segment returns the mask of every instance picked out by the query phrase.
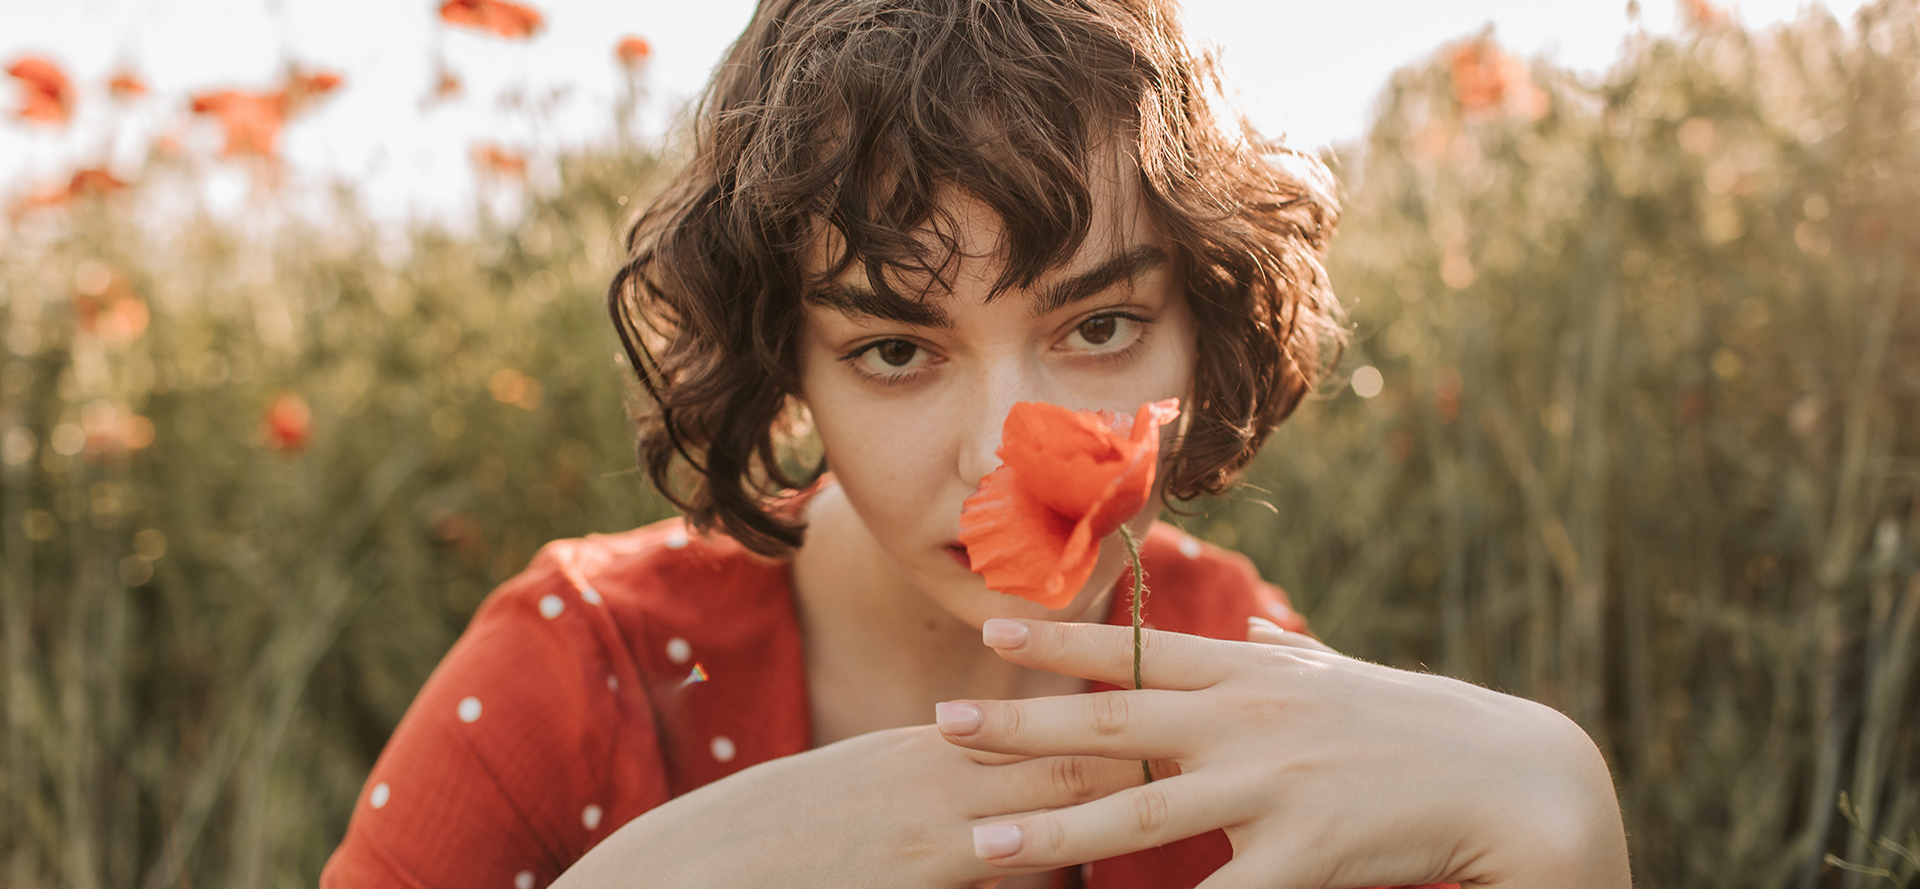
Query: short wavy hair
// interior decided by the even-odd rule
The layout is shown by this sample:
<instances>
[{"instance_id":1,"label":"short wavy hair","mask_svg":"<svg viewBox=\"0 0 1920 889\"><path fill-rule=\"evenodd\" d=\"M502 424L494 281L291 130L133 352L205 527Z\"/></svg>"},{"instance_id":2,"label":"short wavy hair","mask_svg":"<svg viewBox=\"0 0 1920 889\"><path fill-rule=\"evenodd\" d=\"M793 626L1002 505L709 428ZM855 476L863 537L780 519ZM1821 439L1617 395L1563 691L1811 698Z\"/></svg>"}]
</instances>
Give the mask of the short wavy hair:
<instances>
[{"instance_id":1,"label":"short wavy hair","mask_svg":"<svg viewBox=\"0 0 1920 889\"><path fill-rule=\"evenodd\" d=\"M641 411L637 456L655 484L701 530L721 529L758 553L778 556L799 545L805 526L776 502L821 474L782 465L798 382L797 335L809 286L802 257L829 225L844 246L834 275L860 262L877 292L894 273L937 273L947 262L913 232L943 213L940 197L958 188L998 214L1006 234L1002 289L1027 285L1074 254L1094 224L1092 188L1103 148L1117 143L1136 163L1146 201L1176 250L1199 335L1188 426L1165 458L1166 491L1177 500L1224 492L1319 379L1344 341L1344 321L1321 262L1339 214L1328 171L1317 159L1261 139L1240 119L1227 119L1216 64L1187 45L1169 0L763 0L697 106L692 160L665 190L639 211L628 233L628 258L609 286L609 312L651 405Z\"/></svg>"}]
</instances>

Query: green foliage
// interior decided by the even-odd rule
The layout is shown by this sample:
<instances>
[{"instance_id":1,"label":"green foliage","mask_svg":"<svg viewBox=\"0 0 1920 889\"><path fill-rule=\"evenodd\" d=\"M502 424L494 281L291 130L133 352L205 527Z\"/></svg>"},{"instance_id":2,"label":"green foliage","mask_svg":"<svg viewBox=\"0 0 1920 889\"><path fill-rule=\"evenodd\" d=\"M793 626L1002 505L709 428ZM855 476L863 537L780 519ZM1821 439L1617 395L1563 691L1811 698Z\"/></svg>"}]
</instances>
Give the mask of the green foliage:
<instances>
[{"instance_id":1,"label":"green foliage","mask_svg":"<svg viewBox=\"0 0 1920 889\"><path fill-rule=\"evenodd\" d=\"M1601 744L1616 772L1641 886L1857 886L1859 876L1821 867L1826 853L1866 863L1876 837L1909 837L1920 821L1920 368L1920 3L1892 1L1863 9L1855 33L1816 17L1766 36L1712 28L1680 40L1638 39L1602 84L1536 67L1531 76L1549 98L1542 115L1463 107L1447 61L1401 73L1384 96L1363 154L1349 166L1347 212L1330 267L1358 331L1344 365L1361 389L1377 368L1385 390L1370 399L1336 388L1282 429L1251 476L1266 493L1214 506L1194 527L1240 547L1286 584L1332 644L1367 658L1437 670L1545 701L1574 716ZM1851 834L1832 817L1838 792L1849 791L1863 829Z\"/></svg>"},{"instance_id":2,"label":"green foliage","mask_svg":"<svg viewBox=\"0 0 1920 889\"><path fill-rule=\"evenodd\" d=\"M1276 435L1241 496L1207 504L1188 526L1254 557L1337 647L1381 662L1440 670L1559 706L1592 733L1614 765L1641 886L1913 886L1920 838L1920 212L1920 1L1888 0L1863 10L1854 30L1815 17L1767 36L1711 27L1679 40L1640 38L1598 84L1542 67L1496 67L1505 99L1463 89L1453 57L1403 71L1382 98L1367 145L1345 164L1347 210L1330 268L1358 331L1344 366L1371 398L1337 380ZM626 208L660 183L657 156L629 148L564 158L560 187L464 234L423 227L393 243L347 201L313 224L262 209L245 227L202 218L143 228L115 195L15 225L0 263L0 609L7 730L0 768L0 885L28 887L312 885L388 732L483 595L551 537L623 529L669 513L632 467L624 376L601 304ZM311 410L304 436L298 409L266 416L290 392ZM136 191L157 189L171 173L156 167Z\"/></svg>"},{"instance_id":3,"label":"green foliage","mask_svg":"<svg viewBox=\"0 0 1920 889\"><path fill-rule=\"evenodd\" d=\"M0 264L1 326L13 355L0 370L6 462L0 480L8 725L0 884L11 886L310 885L342 832L364 775L413 695L488 589L519 569L547 538L630 527L670 514L634 470L622 370L603 306L629 189L652 182L656 159L644 153L569 158L556 196L531 197L512 225L486 222L471 236L420 229L405 243L388 245L351 205L336 208L324 229L282 218L249 230L198 218L168 231L139 230L115 204L82 206L44 231L26 228ZM288 392L310 406L310 437L289 416L276 440L265 415ZM146 306L147 330L124 320L122 299Z\"/></svg>"}]
</instances>

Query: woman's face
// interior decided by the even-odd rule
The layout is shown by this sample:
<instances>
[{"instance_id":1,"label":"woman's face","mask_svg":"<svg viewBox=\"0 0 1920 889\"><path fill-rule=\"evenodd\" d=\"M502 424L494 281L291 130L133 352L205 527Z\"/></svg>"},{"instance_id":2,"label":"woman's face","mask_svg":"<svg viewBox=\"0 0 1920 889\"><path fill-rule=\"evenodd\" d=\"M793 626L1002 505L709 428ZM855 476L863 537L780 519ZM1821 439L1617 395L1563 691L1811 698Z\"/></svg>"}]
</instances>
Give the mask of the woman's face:
<instances>
[{"instance_id":1,"label":"woman's face","mask_svg":"<svg viewBox=\"0 0 1920 889\"><path fill-rule=\"evenodd\" d=\"M1004 230L991 210L968 196L954 195L946 204L959 251L946 271L951 288L930 290L921 313L892 312L874 298L861 264L809 294L804 310L799 361L802 392L838 483L852 508L901 575L958 618L976 626L995 616L1099 620L1107 592L1122 572L1124 553L1110 537L1091 579L1069 606L1052 612L1024 599L991 592L969 568L957 537L961 503L1000 462L995 454L1004 418L1015 402L1041 401L1076 409L1106 409L1130 415L1142 402L1189 395L1195 362L1195 330L1174 251L1141 199L1137 173L1129 167L1094 187L1094 224L1077 254L1033 283L987 298L1003 267L998 248ZM810 279L829 269L838 244L818 243L809 260ZM1158 493L1130 524L1141 535L1163 506ZM889 283L901 294L920 294L929 282L902 278Z\"/></svg>"}]
</instances>

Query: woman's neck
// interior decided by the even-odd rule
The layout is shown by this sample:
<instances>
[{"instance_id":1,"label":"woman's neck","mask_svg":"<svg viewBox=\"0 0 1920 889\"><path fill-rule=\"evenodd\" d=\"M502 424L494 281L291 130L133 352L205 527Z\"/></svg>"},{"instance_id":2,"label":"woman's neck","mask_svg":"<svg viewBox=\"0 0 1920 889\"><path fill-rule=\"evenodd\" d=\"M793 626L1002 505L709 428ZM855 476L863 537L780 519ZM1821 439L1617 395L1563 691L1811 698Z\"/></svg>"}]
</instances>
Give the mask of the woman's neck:
<instances>
[{"instance_id":1,"label":"woman's neck","mask_svg":"<svg viewBox=\"0 0 1920 889\"><path fill-rule=\"evenodd\" d=\"M807 506L807 540L792 559L792 577L805 651L816 747L875 730L931 722L934 703L960 698L1010 699L1077 692L1085 686L1081 680L1021 668L1006 662L981 643L978 629L956 618L911 583L879 546L838 488L828 484Z\"/></svg>"}]
</instances>

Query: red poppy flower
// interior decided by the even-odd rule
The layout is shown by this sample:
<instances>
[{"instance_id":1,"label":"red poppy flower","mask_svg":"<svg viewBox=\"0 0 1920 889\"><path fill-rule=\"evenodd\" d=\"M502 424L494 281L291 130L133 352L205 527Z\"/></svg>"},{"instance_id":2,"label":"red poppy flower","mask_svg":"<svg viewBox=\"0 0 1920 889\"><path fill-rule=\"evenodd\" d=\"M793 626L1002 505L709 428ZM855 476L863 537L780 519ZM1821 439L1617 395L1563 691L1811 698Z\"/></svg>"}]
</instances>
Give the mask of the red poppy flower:
<instances>
[{"instance_id":1,"label":"red poppy flower","mask_svg":"<svg viewBox=\"0 0 1920 889\"><path fill-rule=\"evenodd\" d=\"M75 171L69 179L68 190L71 197L77 198L89 195L102 195L124 189L127 184L103 168L82 168Z\"/></svg>"},{"instance_id":2,"label":"red poppy flower","mask_svg":"<svg viewBox=\"0 0 1920 889\"><path fill-rule=\"evenodd\" d=\"M1488 39L1483 37L1458 45L1450 53L1449 64L1456 100L1469 117L1489 117L1501 112L1511 112L1534 121L1544 115L1548 107L1547 94L1533 83L1526 65L1523 61L1502 51Z\"/></svg>"},{"instance_id":3,"label":"red poppy flower","mask_svg":"<svg viewBox=\"0 0 1920 889\"><path fill-rule=\"evenodd\" d=\"M269 158L276 157L278 135L285 123L284 95L280 93L250 93L232 90L215 91L192 96L191 108L194 113L211 116L218 120L226 131L226 138L222 154L229 157L246 154Z\"/></svg>"},{"instance_id":4,"label":"red poppy flower","mask_svg":"<svg viewBox=\"0 0 1920 889\"><path fill-rule=\"evenodd\" d=\"M336 72L323 70L306 72L296 70L289 77L290 86L306 93L316 95L332 91L342 85L343 77Z\"/></svg>"},{"instance_id":5,"label":"red poppy flower","mask_svg":"<svg viewBox=\"0 0 1920 889\"><path fill-rule=\"evenodd\" d=\"M464 89L462 80L455 72L443 66L438 66L436 70L435 81L430 101L439 102L449 101L458 97Z\"/></svg>"},{"instance_id":6,"label":"red poppy flower","mask_svg":"<svg viewBox=\"0 0 1920 889\"><path fill-rule=\"evenodd\" d=\"M473 163L481 173L503 179L521 180L525 178L527 169L527 159L525 155L493 144L480 144L472 149L471 156Z\"/></svg>"},{"instance_id":7,"label":"red poppy flower","mask_svg":"<svg viewBox=\"0 0 1920 889\"><path fill-rule=\"evenodd\" d=\"M300 395L293 393L284 393L274 399L265 411L264 424L268 444L275 449L288 452L297 452L306 448L311 436L311 416L309 407Z\"/></svg>"},{"instance_id":8,"label":"red poppy flower","mask_svg":"<svg viewBox=\"0 0 1920 889\"><path fill-rule=\"evenodd\" d=\"M97 275L89 275L79 280L74 297L73 307L76 326L87 334L98 337L102 342L115 347L123 347L137 340L147 328L151 319L146 303L120 274L101 269Z\"/></svg>"},{"instance_id":9,"label":"red poppy flower","mask_svg":"<svg viewBox=\"0 0 1920 889\"><path fill-rule=\"evenodd\" d=\"M73 91L69 80L57 65L41 57L27 56L18 60L6 69L6 73L17 79L21 85L22 106L17 113L20 118L45 123L60 124L69 121L72 113Z\"/></svg>"},{"instance_id":10,"label":"red poppy flower","mask_svg":"<svg viewBox=\"0 0 1920 889\"><path fill-rule=\"evenodd\" d=\"M652 47L644 37L629 35L620 40L616 47L616 57L620 64L629 69L637 69L645 65L651 56Z\"/></svg>"},{"instance_id":11,"label":"red poppy flower","mask_svg":"<svg viewBox=\"0 0 1920 889\"><path fill-rule=\"evenodd\" d=\"M30 211L65 206L87 197L99 197L124 189L128 185L103 168L83 168L75 171L65 183L56 183L38 188L27 195L12 207L13 214L17 216Z\"/></svg>"},{"instance_id":12,"label":"red poppy flower","mask_svg":"<svg viewBox=\"0 0 1920 889\"><path fill-rule=\"evenodd\" d=\"M109 92L117 99L129 99L144 95L149 92L149 88L139 76L130 71L123 71L113 76L109 83Z\"/></svg>"},{"instance_id":13,"label":"red poppy flower","mask_svg":"<svg viewBox=\"0 0 1920 889\"><path fill-rule=\"evenodd\" d=\"M958 539L966 547L972 568L995 591L1032 600L1050 609L1068 605L1092 573L1102 540L1144 507L1152 493L1159 449L1159 427L1179 414L1177 398L1142 405L1134 417L1072 410L1044 403L1017 403L1006 417L998 454L1003 464L983 479L977 492L963 503Z\"/></svg>"},{"instance_id":14,"label":"red poppy flower","mask_svg":"<svg viewBox=\"0 0 1920 889\"><path fill-rule=\"evenodd\" d=\"M1683 6L1688 24L1697 29L1704 30L1724 24L1728 21L1726 10L1709 0L1685 0Z\"/></svg>"},{"instance_id":15,"label":"red poppy flower","mask_svg":"<svg viewBox=\"0 0 1920 889\"><path fill-rule=\"evenodd\" d=\"M486 31L501 37L512 39L528 38L542 28L543 16L536 9L504 0L446 0L439 8L439 16L446 23Z\"/></svg>"},{"instance_id":16,"label":"red poppy flower","mask_svg":"<svg viewBox=\"0 0 1920 889\"><path fill-rule=\"evenodd\" d=\"M316 99L339 88L343 83L342 75L331 71L304 71L296 67L289 69L282 88L271 92L249 92L225 90L196 94L190 99L193 113L212 116L221 123L227 133L222 156L253 155L270 159L277 158L277 140L288 119L307 109Z\"/></svg>"},{"instance_id":17,"label":"red poppy flower","mask_svg":"<svg viewBox=\"0 0 1920 889\"><path fill-rule=\"evenodd\" d=\"M80 425L86 436L85 450L90 456L123 455L144 449L154 443L155 427L151 420L104 401L94 401L82 408Z\"/></svg>"},{"instance_id":18,"label":"red poppy flower","mask_svg":"<svg viewBox=\"0 0 1920 889\"><path fill-rule=\"evenodd\" d=\"M339 89L344 83L343 76L336 72L325 70L306 71L295 67L288 70L284 86L278 95L285 117L293 117L310 105L313 100Z\"/></svg>"}]
</instances>

